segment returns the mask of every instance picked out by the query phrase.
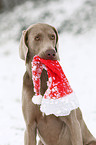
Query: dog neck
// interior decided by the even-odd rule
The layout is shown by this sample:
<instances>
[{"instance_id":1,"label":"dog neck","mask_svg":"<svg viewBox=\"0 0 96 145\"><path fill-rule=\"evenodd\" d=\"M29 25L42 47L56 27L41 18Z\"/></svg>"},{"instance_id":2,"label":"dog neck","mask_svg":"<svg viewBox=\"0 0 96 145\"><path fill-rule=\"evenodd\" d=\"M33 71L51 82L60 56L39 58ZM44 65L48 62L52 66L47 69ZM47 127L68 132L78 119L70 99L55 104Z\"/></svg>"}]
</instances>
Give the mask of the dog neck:
<instances>
[{"instance_id":1,"label":"dog neck","mask_svg":"<svg viewBox=\"0 0 96 145\"><path fill-rule=\"evenodd\" d=\"M26 64L26 70L28 74L30 79L32 80L32 73L31 69L32 69L31 65L31 61L27 63Z\"/></svg>"}]
</instances>

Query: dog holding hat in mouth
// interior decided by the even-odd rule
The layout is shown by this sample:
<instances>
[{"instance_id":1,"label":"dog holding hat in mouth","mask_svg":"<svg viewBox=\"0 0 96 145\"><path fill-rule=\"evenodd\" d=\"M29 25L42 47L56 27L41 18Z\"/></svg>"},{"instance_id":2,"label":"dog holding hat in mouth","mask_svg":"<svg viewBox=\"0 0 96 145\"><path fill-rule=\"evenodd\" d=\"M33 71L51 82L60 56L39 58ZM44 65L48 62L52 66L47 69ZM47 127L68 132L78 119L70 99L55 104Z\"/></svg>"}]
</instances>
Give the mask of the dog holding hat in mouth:
<instances>
[{"instance_id":1,"label":"dog holding hat in mouth","mask_svg":"<svg viewBox=\"0 0 96 145\"><path fill-rule=\"evenodd\" d=\"M81 111L79 107L79 104L75 94L70 85L61 67L59 62L58 45L58 33L56 29L48 24L39 23L31 26L26 30L23 31L22 36L20 42L19 50L20 58L24 60L26 67L26 71L23 78L22 103L22 108L25 121L26 125L26 129L25 133L24 140L25 145L36 145L36 137L38 133L40 140L38 145L96 145L96 140L90 132L87 127L83 119Z\"/></svg>"}]
</instances>

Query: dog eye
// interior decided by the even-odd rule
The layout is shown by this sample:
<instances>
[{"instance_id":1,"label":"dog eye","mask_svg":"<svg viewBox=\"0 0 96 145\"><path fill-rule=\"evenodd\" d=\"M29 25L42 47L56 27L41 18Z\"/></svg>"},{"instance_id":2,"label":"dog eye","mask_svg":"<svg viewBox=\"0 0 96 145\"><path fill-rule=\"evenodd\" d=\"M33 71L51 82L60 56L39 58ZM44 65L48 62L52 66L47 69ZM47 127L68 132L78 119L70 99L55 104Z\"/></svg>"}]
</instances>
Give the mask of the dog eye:
<instances>
[{"instance_id":1,"label":"dog eye","mask_svg":"<svg viewBox=\"0 0 96 145\"><path fill-rule=\"evenodd\" d=\"M40 36L36 36L34 39L37 41L41 40L40 39Z\"/></svg>"},{"instance_id":2,"label":"dog eye","mask_svg":"<svg viewBox=\"0 0 96 145\"><path fill-rule=\"evenodd\" d=\"M55 39L55 35L53 33L51 36L51 40L54 40Z\"/></svg>"}]
</instances>

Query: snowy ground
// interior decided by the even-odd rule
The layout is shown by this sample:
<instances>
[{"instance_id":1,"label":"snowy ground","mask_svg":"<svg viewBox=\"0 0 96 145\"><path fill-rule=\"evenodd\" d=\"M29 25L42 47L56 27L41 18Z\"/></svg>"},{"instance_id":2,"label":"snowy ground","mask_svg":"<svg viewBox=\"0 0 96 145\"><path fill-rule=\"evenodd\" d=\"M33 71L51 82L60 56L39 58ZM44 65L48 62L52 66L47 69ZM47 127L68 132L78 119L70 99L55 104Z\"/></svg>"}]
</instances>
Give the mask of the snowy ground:
<instances>
[{"instance_id":1,"label":"snowy ground","mask_svg":"<svg viewBox=\"0 0 96 145\"><path fill-rule=\"evenodd\" d=\"M2 20L1 25L1 38L0 43L1 41L0 50L0 145L23 145L23 138L24 134L25 126L24 120L22 115L21 102L22 80L25 69L24 61L20 60L18 51L19 43L16 39L18 38L20 34L18 34L20 29L21 23L19 23L18 19L27 19L24 22L27 26L28 24L28 18L33 9L31 10L30 2L25 4L21 6L9 13L0 15L0 19ZM72 87L76 93L80 103L80 107L83 113L84 119L88 127L94 136L96 137L96 93L96 55L95 57L96 51L96 31L93 27L93 29L79 35L73 35L73 33L64 32L60 34L59 39L59 45L60 43L59 49L61 61L62 66L67 77ZM65 11L65 18L73 13L77 9L81 6L83 2L79 3L78 4L77 0L75 5L70 9L71 5L73 2L68 0L68 2L62 4L57 2L51 2L51 9L53 6L52 17L49 17L43 20L43 16L41 20L42 21L56 26L59 30L60 26L58 22L59 20L61 24L62 15L59 10L61 10L61 12ZM40 9L39 7L40 13L35 7L34 10L36 13L32 16L34 20L32 23L36 22L41 19L40 12L45 14L45 10L50 10L49 4L47 8L44 7L42 10L42 4ZM29 11L21 17L20 9L22 13L29 8ZM14 22L16 25L13 27ZM56 12L56 18L54 17ZM31 23L31 20L29 20L29 23ZM8 23L5 23L5 19L6 21ZM14 32L16 34L13 34L13 30ZM5 30L6 27L6 32Z\"/></svg>"}]
</instances>

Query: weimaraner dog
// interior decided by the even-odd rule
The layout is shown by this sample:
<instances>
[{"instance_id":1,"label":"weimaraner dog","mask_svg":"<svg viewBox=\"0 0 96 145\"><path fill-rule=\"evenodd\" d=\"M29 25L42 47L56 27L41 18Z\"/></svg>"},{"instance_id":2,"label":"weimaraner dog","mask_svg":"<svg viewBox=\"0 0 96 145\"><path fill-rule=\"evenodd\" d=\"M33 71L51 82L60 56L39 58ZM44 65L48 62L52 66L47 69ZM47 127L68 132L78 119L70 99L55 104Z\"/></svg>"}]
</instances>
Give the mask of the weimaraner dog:
<instances>
[{"instance_id":1,"label":"weimaraner dog","mask_svg":"<svg viewBox=\"0 0 96 145\"><path fill-rule=\"evenodd\" d=\"M53 27L47 24L38 23L31 26L26 30L23 31L22 36L20 42L19 52L20 54L20 58L24 60L25 62L26 67L26 71L23 78L22 102L22 106L24 118L26 123L26 128L24 140L25 145L36 145L36 137L38 133L38 136L39 134L40 140L38 145L96 145L96 140L90 132L87 127L83 119L82 114L79 108L72 111L71 111L70 115L63 117L57 117L54 115L49 115L47 116L43 114L40 110L40 105L36 105L32 102L32 98L34 94L34 91L32 77L32 68L31 70L32 64L32 60L35 55L37 55L42 58L47 59L55 60L59 60L58 49L58 35L57 30ZM47 73L44 69L41 75L41 94L43 95L45 92L47 88L47 82L46 84L48 77L47 78ZM50 58L49 56L50 53Z\"/></svg>"}]
</instances>

